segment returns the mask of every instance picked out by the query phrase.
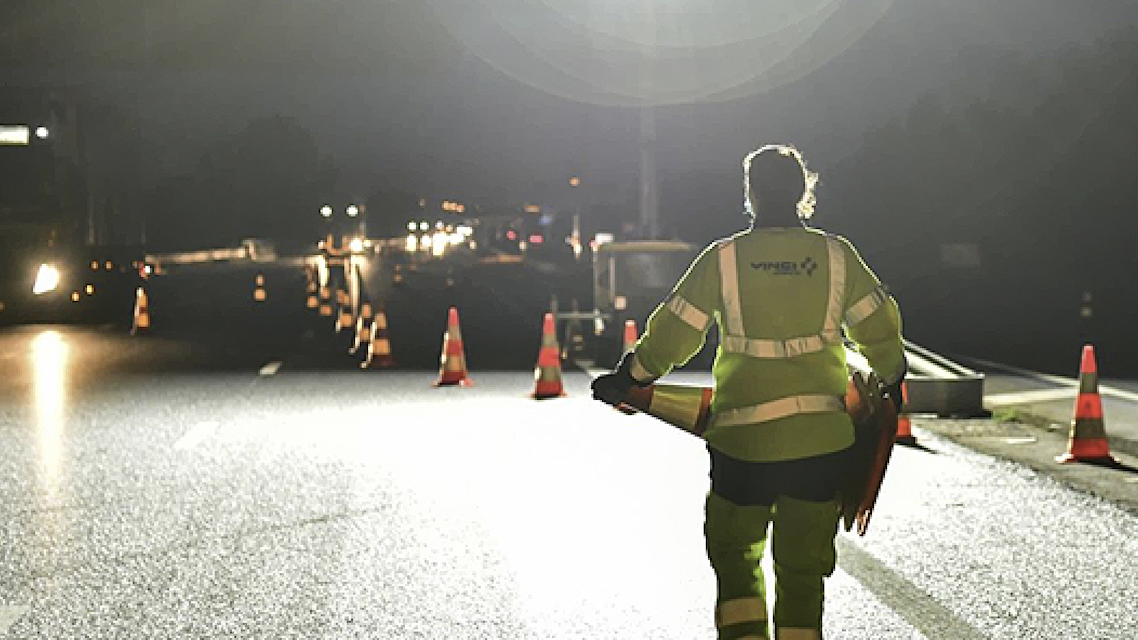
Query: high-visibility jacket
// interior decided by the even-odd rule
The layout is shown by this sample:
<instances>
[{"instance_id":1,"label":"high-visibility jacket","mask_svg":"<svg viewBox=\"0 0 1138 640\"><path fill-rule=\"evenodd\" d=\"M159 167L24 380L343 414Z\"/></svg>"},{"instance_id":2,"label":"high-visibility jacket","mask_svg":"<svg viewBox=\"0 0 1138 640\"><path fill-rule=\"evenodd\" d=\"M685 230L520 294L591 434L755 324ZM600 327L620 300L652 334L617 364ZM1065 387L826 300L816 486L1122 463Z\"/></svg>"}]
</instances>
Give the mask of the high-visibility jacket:
<instances>
[{"instance_id":1,"label":"high-visibility jacket","mask_svg":"<svg viewBox=\"0 0 1138 640\"><path fill-rule=\"evenodd\" d=\"M712 418L704 436L710 444L731 457L756 462L788 460L835 452L854 444L854 428L842 404L848 381L843 331L884 381L895 382L905 371L898 306L847 240L806 227L752 229L713 243L698 256L667 299L652 312L632 357L631 375L641 382L653 381L686 362L701 349L712 320L718 323L720 341L713 367L715 389L711 407Z\"/></svg>"}]
</instances>

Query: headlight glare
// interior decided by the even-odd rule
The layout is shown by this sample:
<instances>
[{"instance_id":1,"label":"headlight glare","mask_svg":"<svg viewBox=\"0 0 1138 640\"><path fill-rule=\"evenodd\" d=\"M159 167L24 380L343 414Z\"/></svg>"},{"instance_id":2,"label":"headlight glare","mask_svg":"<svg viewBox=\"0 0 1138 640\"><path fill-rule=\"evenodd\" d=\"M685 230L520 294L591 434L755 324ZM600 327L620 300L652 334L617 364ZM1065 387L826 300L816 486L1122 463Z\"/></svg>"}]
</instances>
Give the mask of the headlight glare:
<instances>
[{"instance_id":1,"label":"headlight glare","mask_svg":"<svg viewBox=\"0 0 1138 640\"><path fill-rule=\"evenodd\" d=\"M58 269L52 265L43 262L39 267L33 287L33 294L40 295L54 291L58 286L60 282L60 273Z\"/></svg>"}]
</instances>

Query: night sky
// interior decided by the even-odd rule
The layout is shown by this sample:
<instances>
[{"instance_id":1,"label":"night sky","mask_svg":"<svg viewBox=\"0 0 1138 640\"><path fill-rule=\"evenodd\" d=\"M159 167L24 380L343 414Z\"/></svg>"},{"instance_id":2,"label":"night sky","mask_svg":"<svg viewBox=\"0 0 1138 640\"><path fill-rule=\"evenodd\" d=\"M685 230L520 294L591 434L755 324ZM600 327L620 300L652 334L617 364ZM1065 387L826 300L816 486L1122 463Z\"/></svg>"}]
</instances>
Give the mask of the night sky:
<instances>
[{"instance_id":1,"label":"night sky","mask_svg":"<svg viewBox=\"0 0 1138 640\"><path fill-rule=\"evenodd\" d=\"M636 185L639 103L658 103L659 164L664 191L688 180L716 192L705 197L716 206L737 207L739 160L748 150L769 141L795 141L822 172L847 156L865 132L905 111L919 95L961 86L959 60L986 49L1017 51L1030 58L1044 57L1069 44L1087 43L1113 27L1138 23L1138 4L1122 1L971 0L947 3L930 0L790 0L759 3L619 0L593 2L500 0L401 2L269 0L112 1L82 4L59 0L7 0L0 28L0 66L7 85L79 85L103 98L143 111L148 134L165 152L154 161L168 173L183 172L203 146L261 115L293 116L313 131L342 168L341 190L355 193L377 182L474 199L532 200L536 184L561 183L567 175L582 175L588 185L606 181Z\"/></svg>"}]
</instances>

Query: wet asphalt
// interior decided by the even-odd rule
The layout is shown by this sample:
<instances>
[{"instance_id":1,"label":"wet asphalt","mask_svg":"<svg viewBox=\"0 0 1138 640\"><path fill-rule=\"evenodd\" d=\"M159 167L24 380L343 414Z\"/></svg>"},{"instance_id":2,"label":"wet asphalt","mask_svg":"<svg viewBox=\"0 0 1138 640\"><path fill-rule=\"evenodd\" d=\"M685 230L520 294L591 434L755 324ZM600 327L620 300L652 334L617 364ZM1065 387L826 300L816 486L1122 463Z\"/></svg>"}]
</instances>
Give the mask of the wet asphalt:
<instances>
[{"instance_id":1,"label":"wet asphalt","mask_svg":"<svg viewBox=\"0 0 1138 640\"><path fill-rule=\"evenodd\" d=\"M626 416L587 399L588 374L565 369L566 398L530 400L538 338L514 327L517 346L481 346L482 353L510 352L484 369L470 347L471 388L434 388L438 353L414 353L415 367L363 372L323 324L287 323L287 332L233 314L225 338L204 340L185 327L146 337L130 336L119 327L13 327L0 330L0 477L5 479L0 509L0 638L713 638L714 580L702 551L702 506L707 487L706 453L698 440L644 416ZM980 437L1012 447L1006 425L992 420L913 419L919 447L897 447L868 536L839 535L839 568L828 582L826 638L1138 638L1132 604L1138 597L1138 517L1123 504L1042 469L973 450ZM463 308L464 332L472 343L485 335L478 322L504 313ZM201 299L183 304L187 322L206 323ZM434 313L406 313L439 341ZM1113 484L1134 490L1136 475L1114 468ZM704 378L681 373L675 380L699 384Z\"/></svg>"}]
</instances>

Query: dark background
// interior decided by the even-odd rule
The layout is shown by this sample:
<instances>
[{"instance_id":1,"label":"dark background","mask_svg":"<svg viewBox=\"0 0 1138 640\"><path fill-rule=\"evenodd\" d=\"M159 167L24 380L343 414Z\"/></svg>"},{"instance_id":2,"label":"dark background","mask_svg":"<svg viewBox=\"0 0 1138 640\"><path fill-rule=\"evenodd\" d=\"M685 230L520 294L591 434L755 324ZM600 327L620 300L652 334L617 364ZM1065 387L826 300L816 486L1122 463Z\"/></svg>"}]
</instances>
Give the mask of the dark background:
<instances>
[{"instance_id":1,"label":"dark background","mask_svg":"<svg viewBox=\"0 0 1138 640\"><path fill-rule=\"evenodd\" d=\"M0 24L0 67L5 103L61 100L79 111L104 236L167 251L232 243L242 237L268 235L300 244L320 232L319 202L367 201L370 226L398 228L420 197L459 199L489 208L531 201L582 211L589 230L614 229L636 219L641 105L654 104L663 234L701 243L742 228L740 159L749 150L768 142L793 142L821 176L815 225L849 236L902 303L909 337L936 348L1070 373L1082 341L1095 340L1104 374L1138 372L1138 349L1129 337L1134 315L1134 114L1138 105L1138 5L1120 1L911 1L730 3L722 2L395 2L269 0L81 3L27 0L6 2ZM565 185L572 174L583 180L575 191Z\"/></svg>"}]
</instances>

